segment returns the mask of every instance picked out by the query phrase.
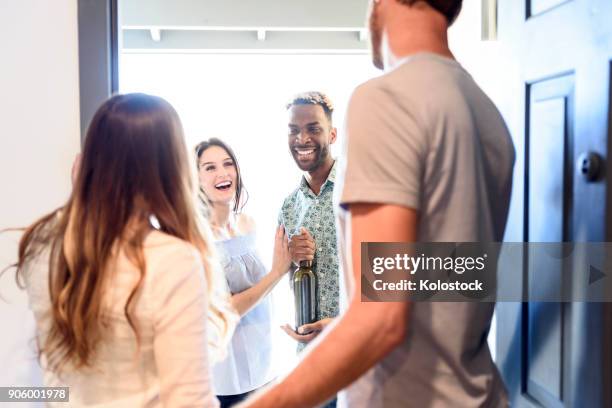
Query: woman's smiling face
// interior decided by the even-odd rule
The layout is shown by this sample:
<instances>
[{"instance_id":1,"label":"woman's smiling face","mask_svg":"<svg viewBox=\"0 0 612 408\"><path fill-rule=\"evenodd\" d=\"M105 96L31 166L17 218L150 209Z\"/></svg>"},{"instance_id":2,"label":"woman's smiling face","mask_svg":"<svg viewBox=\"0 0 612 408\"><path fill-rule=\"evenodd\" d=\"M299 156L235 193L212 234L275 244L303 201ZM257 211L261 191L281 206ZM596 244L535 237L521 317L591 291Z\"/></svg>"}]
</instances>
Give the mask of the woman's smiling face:
<instances>
[{"instance_id":1,"label":"woman's smiling face","mask_svg":"<svg viewBox=\"0 0 612 408\"><path fill-rule=\"evenodd\" d=\"M236 165L226 150L218 146L212 145L202 152L199 159L198 166L199 181L202 189L211 203L215 203L230 204L235 197L236 192L237 176Z\"/></svg>"}]
</instances>

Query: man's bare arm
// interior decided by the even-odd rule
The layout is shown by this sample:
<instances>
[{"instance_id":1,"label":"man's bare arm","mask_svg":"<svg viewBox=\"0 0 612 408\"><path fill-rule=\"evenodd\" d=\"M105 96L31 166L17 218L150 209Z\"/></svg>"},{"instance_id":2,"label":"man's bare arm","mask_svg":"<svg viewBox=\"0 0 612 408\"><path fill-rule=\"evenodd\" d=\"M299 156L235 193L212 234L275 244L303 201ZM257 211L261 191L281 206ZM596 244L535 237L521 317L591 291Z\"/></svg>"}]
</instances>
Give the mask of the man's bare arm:
<instances>
[{"instance_id":1,"label":"man's bare arm","mask_svg":"<svg viewBox=\"0 0 612 408\"><path fill-rule=\"evenodd\" d=\"M414 242L416 238L418 219L416 210L394 205L362 204L354 204L349 207L350 218L347 222L351 229L345 233L351 245L354 286L349 307L345 314L336 320L325 333L314 341L301 362L288 376L248 401L244 406L253 407L312 407L327 400L340 390L354 381L387 355L403 341L408 327L408 315L410 306L409 302L365 303L360 302L361 284L361 242Z\"/></svg>"}]
</instances>

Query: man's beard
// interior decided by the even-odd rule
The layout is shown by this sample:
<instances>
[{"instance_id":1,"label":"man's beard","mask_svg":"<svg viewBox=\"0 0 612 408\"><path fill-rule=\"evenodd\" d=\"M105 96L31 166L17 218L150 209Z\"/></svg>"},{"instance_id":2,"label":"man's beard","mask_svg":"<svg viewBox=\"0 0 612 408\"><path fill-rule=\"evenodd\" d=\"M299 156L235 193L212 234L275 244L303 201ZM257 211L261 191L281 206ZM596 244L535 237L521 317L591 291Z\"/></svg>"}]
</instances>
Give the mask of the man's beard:
<instances>
[{"instance_id":1,"label":"man's beard","mask_svg":"<svg viewBox=\"0 0 612 408\"><path fill-rule=\"evenodd\" d=\"M300 169L301 170L307 172L312 172L316 170L321 167L324 163L329 154L329 145L317 145L315 149L315 156L312 162L303 167L298 158L298 154L292 150L292 153L294 160Z\"/></svg>"},{"instance_id":2,"label":"man's beard","mask_svg":"<svg viewBox=\"0 0 612 408\"><path fill-rule=\"evenodd\" d=\"M372 61L375 67L382 70L384 69L384 64L382 52L382 37L383 31L379 20L378 13L376 9L376 4L373 0L371 4L369 16L369 26L371 46L372 57Z\"/></svg>"}]
</instances>

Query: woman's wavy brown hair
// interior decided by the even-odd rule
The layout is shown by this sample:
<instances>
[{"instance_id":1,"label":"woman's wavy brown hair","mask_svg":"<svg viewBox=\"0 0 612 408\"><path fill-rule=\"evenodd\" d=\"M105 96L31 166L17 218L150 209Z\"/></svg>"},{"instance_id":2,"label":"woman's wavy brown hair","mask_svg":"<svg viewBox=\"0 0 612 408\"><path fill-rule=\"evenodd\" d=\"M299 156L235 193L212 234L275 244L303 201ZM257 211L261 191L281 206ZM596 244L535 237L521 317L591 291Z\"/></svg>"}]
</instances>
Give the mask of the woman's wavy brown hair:
<instances>
[{"instance_id":1,"label":"woman's wavy brown hair","mask_svg":"<svg viewBox=\"0 0 612 408\"><path fill-rule=\"evenodd\" d=\"M209 294L209 321L219 329L218 341L226 337L235 319L222 292L215 290L219 272L212 255L214 251L209 227L200 217L196 208L198 187L178 116L170 104L161 98L142 94L128 94L113 96L98 109L88 129L80 165L69 200L64 206L43 217L25 230L19 245L19 257L16 265L18 278L24 278L28 263L45 249L50 247L49 290L52 307L50 312L52 323L44 342L39 343L39 353L46 358L49 370L60 371L67 362L76 369L91 366L96 349L108 327L104 318L104 302L105 285L112 270L111 264L120 247L140 271L140 279L133 289L123 311L139 342L137 326L132 314L134 300L142 284L146 271L142 242L151 230L150 218L154 215L161 231L192 244L197 248L203 261Z\"/></svg>"}]
</instances>

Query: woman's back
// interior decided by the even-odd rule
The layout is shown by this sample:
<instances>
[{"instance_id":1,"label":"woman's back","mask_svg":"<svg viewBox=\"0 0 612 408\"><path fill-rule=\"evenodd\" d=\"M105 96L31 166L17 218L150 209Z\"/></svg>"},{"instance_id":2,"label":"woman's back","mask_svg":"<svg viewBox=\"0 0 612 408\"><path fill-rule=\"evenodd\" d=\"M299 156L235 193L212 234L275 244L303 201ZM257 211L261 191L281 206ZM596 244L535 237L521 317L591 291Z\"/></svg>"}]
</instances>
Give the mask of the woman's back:
<instances>
[{"instance_id":1,"label":"woman's back","mask_svg":"<svg viewBox=\"0 0 612 408\"><path fill-rule=\"evenodd\" d=\"M91 367L76 370L69 365L58 375L45 369L45 386L70 386L70 404L76 406L135 407L169 406L174 407L199 407L218 406L209 384L209 377L207 333L208 293L201 257L191 244L153 229L144 241L143 250L146 268L141 287L132 302L131 316L139 337L139 342L125 315L124 307L140 276L139 268L128 260L122 249L109 261L108 281L104 283L102 304L103 316L108 323L91 361ZM27 289L39 334L39 343L43 345L51 325L49 283L49 250L28 262L24 269ZM43 353L43 370L45 362Z\"/></svg>"}]
</instances>

